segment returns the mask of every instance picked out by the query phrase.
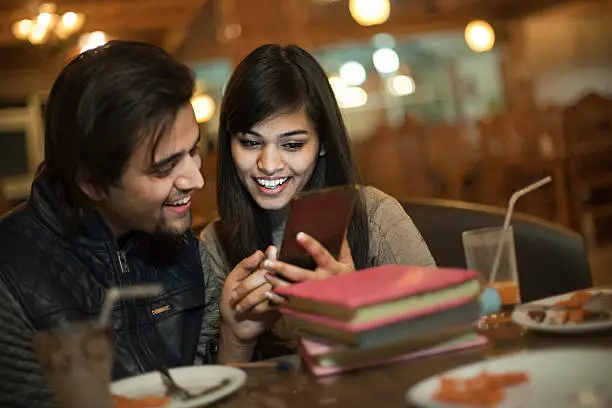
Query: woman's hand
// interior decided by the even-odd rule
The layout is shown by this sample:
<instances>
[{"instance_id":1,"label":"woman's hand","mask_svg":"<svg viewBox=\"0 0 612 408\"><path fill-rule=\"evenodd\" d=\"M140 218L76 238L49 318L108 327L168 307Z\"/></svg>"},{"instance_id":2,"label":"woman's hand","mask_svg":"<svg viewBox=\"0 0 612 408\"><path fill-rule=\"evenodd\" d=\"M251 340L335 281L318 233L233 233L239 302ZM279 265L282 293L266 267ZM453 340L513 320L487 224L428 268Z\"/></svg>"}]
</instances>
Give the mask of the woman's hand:
<instances>
[{"instance_id":1,"label":"woman's hand","mask_svg":"<svg viewBox=\"0 0 612 408\"><path fill-rule=\"evenodd\" d=\"M280 261L266 260L263 263L264 268L271 272L264 277L275 287L287 284L286 280L295 282L299 282L316 279L324 279L329 277L351 272L355 270L354 264L348 243L345 237L338 261L315 239L304 233L298 233L296 238L301 245L315 261L317 267L314 271L306 269Z\"/></svg>"},{"instance_id":2,"label":"woman's hand","mask_svg":"<svg viewBox=\"0 0 612 408\"><path fill-rule=\"evenodd\" d=\"M266 280L265 275L270 272L260 266L260 268L241 281L233 293L232 301L235 307L238 312L247 312L259 315L275 311L277 306L285 302L285 299L273 293L274 286ZM266 251L265 259L274 261L276 258L277 248L271 245ZM276 285L288 285L289 283L279 279Z\"/></svg>"},{"instance_id":3,"label":"woman's hand","mask_svg":"<svg viewBox=\"0 0 612 408\"><path fill-rule=\"evenodd\" d=\"M263 251L256 251L254 254L240 262L228 275L224 283L220 304L220 310L223 322L235 337L240 341L248 342L253 340L266 329L266 322L261 318L252 318L245 313L242 313L235 308L235 302L233 302L234 294L239 285L253 273L259 266L265 257Z\"/></svg>"},{"instance_id":4,"label":"woman's hand","mask_svg":"<svg viewBox=\"0 0 612 408\"><path fill-rule=\"evenodd\" d=\"M265 254L258 251L238 264L227 277L224 284L220 305L221 313L224 323L238 340L247 342L253 340L270 326L278 318L274 305L285 300L281 297L272 293L273 287L265 278L266 270L261 269L262 262L266 259L276 259L276 247L269 247Z\"/></svg>"}]
</instances>

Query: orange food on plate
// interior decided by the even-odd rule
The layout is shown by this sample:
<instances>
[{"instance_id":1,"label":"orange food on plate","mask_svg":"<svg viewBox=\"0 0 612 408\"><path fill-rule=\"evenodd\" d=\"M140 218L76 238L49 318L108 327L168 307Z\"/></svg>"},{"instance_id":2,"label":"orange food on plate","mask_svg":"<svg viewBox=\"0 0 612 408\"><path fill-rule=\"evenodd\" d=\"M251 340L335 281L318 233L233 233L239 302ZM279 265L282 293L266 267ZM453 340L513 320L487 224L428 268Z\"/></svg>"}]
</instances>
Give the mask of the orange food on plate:
<instances>
[{"instance_id":1,"label":"orange food on plate","mask_svg":"<svg viewBox=\"0 0 612 408\"><path fill-rule=\"evenodd\" d=\"M171 399L167 397L163 396L147 396L135 398L131 398L115 395L113 395L114 405L115 408L152 408L163 407L171 403Z\"/></svg>"},{"instance_id":2,"label":"orange food on plate","mask_svg":"<svg viewBox=\"0 0 612 408\"><path fill-rule=\"evenodd\" d=\"M565 311L562 319L564 322L579 323L583 322L589 314L588 310L581 308L592 298L592 294L586 291L580 291L571 295L568 299L555 302L555 306L562 306L580 308L578 309Z\"/></svg>"},{"instance_id":3,"label":"orange food on plate","mask_svg":"<svg viewBox=\"0 0 612 408\"><path fill-rule=\"evenodd\" d=\"M490 374L483 370L481 373L469 378L455 378L441 377L439 389L434 394L434 399L441 402L483 406L492 407L501 402L504 398L504 388L529 382L527 373L521 372L511 372L499 374Z\"/></svg>"},{"instance_id":4,"label":"orange food on plate","mask_svg":"<svg viewBox=\"0 0 612 408\"><path fill-rule=\"evenodd\" d=\"M579 309L577 310L572 310L567 312L567 317L566 321L568 322L575 323L579 323L583 322L585 318L588 314L588 310L583 309Z\"/></svg>"},{"instance_id":5,"label":"orange food on plate","mask_svg":"<svg viewBox=\"0 0 612 408\"><path fill-rule=\"evenodd\" d=\"M576 307L582 307L592 298L592 294L587 291L579 291L574 293L567 299L556 302L555 305L561 306Z\"/></svg>"}]
</instances>

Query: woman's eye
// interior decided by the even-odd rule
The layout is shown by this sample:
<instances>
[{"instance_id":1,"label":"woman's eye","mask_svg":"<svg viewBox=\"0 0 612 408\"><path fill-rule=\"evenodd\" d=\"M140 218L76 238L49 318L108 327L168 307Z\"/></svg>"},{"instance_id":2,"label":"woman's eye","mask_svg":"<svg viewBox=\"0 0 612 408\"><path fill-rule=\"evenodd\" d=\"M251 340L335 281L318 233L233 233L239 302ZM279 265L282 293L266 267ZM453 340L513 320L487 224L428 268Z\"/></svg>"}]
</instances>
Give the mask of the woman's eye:
<instances>
[{"instance_id":1,"label":"woman's eye","mask_svg":"<svg viewBox=\"0 0 612 408\"><path fill-rule=\"evenodd\" d=\"M302 142L290 142L283 145L290 150L297 150L301 149L304 145L304 143Z\"/></svg>"},{"instance_id":2,"label":"woman's eye","mask_svg":"<svg viewBox=\"0 0 612 408\"><path fill-rule=\"evenodd\" d=\"M252 148L257 147L260 143L256 141L250 140L240 140L240 144L244 147L248 148Z\"/></svg>"}]
</instances>

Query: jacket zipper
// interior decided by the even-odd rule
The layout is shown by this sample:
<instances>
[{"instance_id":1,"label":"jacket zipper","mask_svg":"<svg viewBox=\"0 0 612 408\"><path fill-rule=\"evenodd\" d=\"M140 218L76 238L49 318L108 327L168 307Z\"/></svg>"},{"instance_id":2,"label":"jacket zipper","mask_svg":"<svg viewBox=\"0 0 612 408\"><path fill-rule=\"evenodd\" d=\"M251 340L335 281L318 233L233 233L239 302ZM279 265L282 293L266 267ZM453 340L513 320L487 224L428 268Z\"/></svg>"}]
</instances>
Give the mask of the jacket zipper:
<instances>
[{"instance_id":1,"label":"jacket zipper","mask_svg":"<svg viewBox=\"0 0 612 408\"><path fill-rule=\"evenodd\" d=\"M127 342L127 348L135 357L135 362L139 369L144 372L146 368L143 362L149 356L143 351L138 350L142 348L142 340L140 336L137 336L136 342L131 340ZM122 276L118 278L122 286L131 279L127 276L130 272L129 266L125 252L118 248L116 251L119 268ZM130 321L130 312L134 307L132 299L122 300L124 310L121 311L122 315L126 322Z\"/></svg>"},{"instance_id":2,"label":"jacket zipper","mask_svg":"<svg viewBox=\"0 0 612 408\"><path fill-rule=\"evenodd\" d=\"M122 250L118 250L117 252L120 269L122 274L126 274L130 272L127 260L125 254Z\"/></svg>"}]
</instances>

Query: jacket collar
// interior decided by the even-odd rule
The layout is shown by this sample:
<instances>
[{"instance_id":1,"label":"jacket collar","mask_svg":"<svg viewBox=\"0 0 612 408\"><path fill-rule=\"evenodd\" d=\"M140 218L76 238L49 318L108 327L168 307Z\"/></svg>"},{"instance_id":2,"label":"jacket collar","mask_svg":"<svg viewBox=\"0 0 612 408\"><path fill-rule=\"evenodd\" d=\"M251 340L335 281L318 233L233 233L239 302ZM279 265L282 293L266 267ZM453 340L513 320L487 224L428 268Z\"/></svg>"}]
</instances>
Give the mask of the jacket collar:
<instances>
[{"instance_id":1,"label":"jacket collar","mask_svg":"<svg viewBox=\"0 0 612 408\"><path fill-rule=\"evenodd\" d=\"M75 244L89 247L92 249L101 249L106 248L110 243L114 243L115 239L106 223L97 212L90 210L84 211L84 221L83 228L77 232L70 231L64 215L65 204L58 197L43 173L36 177L32 185L30 197L28 203L36 215L37 219L50 231L56 235ZM124 245L129 245L134 234L130 233L118 240Z\"/></svg>"},{"instance_id":2,"label":"jacket collar","mask_svg":"<svg viewBox=\"0 0 612 408\"><path fill-rule=\"evenodd\" d=\"M92 210L86 210L84 214L84 226L76 235L70 231L62 214L64 205L54 192L43 171L42 175L37 176L32 185L31 193L28 203L41 223L55 235L76 245L84 246L94 250L122 249L126 252L137 246L146 251L161 244L163 249L169 249L168 244L172 245L176 244L180 246L195 238L190 229L183 235L171 243L154 240L151 235L141 232L130 232L116 240L107 224L98 213Z\"/></svg>"}]
</instances>

